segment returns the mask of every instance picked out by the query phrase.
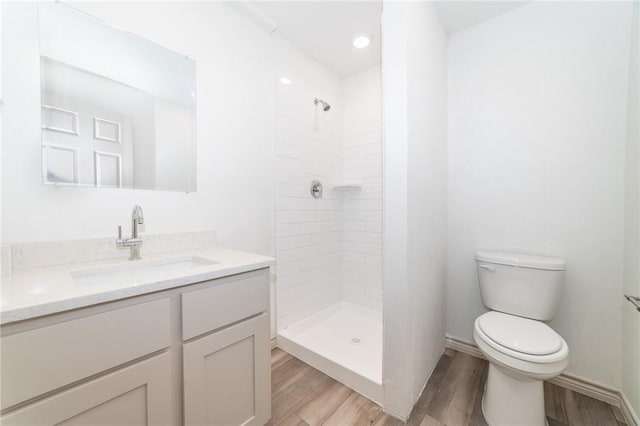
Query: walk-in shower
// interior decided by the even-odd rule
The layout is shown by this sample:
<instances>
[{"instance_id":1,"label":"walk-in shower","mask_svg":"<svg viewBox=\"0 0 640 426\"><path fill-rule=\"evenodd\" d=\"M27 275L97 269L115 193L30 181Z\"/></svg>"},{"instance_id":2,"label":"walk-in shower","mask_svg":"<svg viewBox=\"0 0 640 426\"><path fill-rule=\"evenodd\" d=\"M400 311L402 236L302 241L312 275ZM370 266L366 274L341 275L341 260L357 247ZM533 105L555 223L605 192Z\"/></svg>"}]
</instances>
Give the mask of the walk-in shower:
<instances>
[{"instance_id":1,"label":"walk-in shower","mask_svg":"<svg viewBox=\"0 0 640 426\"><path fill-rule=\"evenodd\" d=\"M300 76L287 74L292 84L278 84L276 115L276 263L276 289L277 343L279 347L375 401L383 403L382 380L382 128L380 69L379 64L342 79L319 72L313 81L306 81ZM313 183L322 182L323 192L314 191ZM315 113L314 109L319 107L331 114ZM322 98L312 95L322 92ZM322 99L331 99L330 105Z\"/></svg>"}]
</instances>

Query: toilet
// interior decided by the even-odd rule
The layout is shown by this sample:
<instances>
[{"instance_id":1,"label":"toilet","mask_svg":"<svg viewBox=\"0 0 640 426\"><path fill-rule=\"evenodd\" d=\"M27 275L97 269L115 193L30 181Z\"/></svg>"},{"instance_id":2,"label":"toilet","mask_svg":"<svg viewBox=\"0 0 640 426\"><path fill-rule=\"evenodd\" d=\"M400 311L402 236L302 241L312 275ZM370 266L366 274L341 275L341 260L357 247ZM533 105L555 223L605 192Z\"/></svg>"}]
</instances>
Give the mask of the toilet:
<instances>
[{"instance_id":1,"label":"toilet","mask_svg":"<svg viewBox=\"0 0 640 426\"><path fill-rule=\"evenodd\" d=\"M483 416L490 426L541 426L547 424L544 406L543 381L559 375L568 365L569 350L565 340L544 322L552 319L557 311L567 262L559 258L493 251L478 251L475 256L482 299L484 304L490 311L478 317L475 321L473 335L475 342L490 364L482 405Z\"/></svg>"}]
</instances>

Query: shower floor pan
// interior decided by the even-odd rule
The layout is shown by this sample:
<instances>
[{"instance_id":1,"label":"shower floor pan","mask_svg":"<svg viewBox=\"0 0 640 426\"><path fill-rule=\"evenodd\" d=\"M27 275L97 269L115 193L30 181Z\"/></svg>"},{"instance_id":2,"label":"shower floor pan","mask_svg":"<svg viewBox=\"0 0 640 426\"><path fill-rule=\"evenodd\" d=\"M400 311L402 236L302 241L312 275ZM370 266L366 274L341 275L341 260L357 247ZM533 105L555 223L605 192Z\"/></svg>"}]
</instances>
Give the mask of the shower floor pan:
<instances>
[{"instance_id":1,"label":"shower floor pan","mask_svg":"<svg viewBox=\"0 0 640 426\"><path fill-rule=\"evenodd\" d=\"M292 325L278 333L277 344L280 348L379 404L383 402L382 373L382 312L345 302L341 302L327 308Z\"/></svg>"}]
</instances>

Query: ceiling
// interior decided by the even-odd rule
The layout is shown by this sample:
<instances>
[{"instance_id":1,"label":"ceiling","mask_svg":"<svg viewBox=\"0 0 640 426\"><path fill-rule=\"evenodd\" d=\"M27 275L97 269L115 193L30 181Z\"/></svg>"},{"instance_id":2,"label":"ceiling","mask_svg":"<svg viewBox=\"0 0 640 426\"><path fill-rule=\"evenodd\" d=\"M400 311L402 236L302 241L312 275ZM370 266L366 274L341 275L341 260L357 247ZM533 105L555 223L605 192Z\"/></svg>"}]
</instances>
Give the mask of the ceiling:
<instances>
[{"instance_id":1,"label":"ceiling","mask_svg":"<svg viewBox=\"0 0 640 426\"><path fill-rule=\"evenodd\" d=\"M381 63L381 39L380 26L382 7L382 1L341 1L317 0L315 1L253 1L245 3L245 7L235 3L237 9L252 19L268 31L275 29L276 33L287 39L314 59L341 77L352 75ZM434 2L447 32L451 33L473 26L528 3L529 1L513 1L507 0L479 1L442 0ZM367 35L372 39L371 44L363 49L357 49L352 46L352 39L358 35Z\"/></svg>"},{"instance_id":2,"label":"ceiling","mask_svg":"<svg viewBox=\"0 0 640 426\"><path fill-rule=\"evenodd\" d=\"M467 1L445 0L435 2L436 9L448 33L452 33L473 26L507 12L532 1L511 1L507 0L495 1Z\"/></svg>"},{"instance_id":3,"label":"ceiling","mask_svg":"<svg viewBox=\"0 0 640 426\"><path fill-rule=\"evenodd\" d=\"M286 38L314 59L342 77L349 76L379 64L381 60L381 43L380 29L381 1L280 1L270 2L252 2L253 6L260 10L277 24L276 33ZM353 38L358 35L366 35L371 38L371 45L359 50L352 45Z\"/></svg>"}]
</instances>

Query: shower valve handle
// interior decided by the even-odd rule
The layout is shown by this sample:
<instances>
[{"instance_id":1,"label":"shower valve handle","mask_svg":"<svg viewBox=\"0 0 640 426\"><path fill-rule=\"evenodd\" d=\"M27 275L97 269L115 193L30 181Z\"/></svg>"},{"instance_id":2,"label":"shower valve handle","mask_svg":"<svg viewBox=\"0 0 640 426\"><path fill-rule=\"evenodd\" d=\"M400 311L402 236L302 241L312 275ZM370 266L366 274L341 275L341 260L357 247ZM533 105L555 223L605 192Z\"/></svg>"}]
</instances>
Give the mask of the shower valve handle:
<instances>
[{"instance_id":1,"label":"shower valve handle","mask_svg":"<svg viewBox=\"0 0 640 426\"><path fill-rule=\"evenodd\" d=\"M323 188L321 182L317 180L313 180L311 183L310 190L312 197L318 199L318 198L322 198Z\"/></svg>"}]
</instances>

